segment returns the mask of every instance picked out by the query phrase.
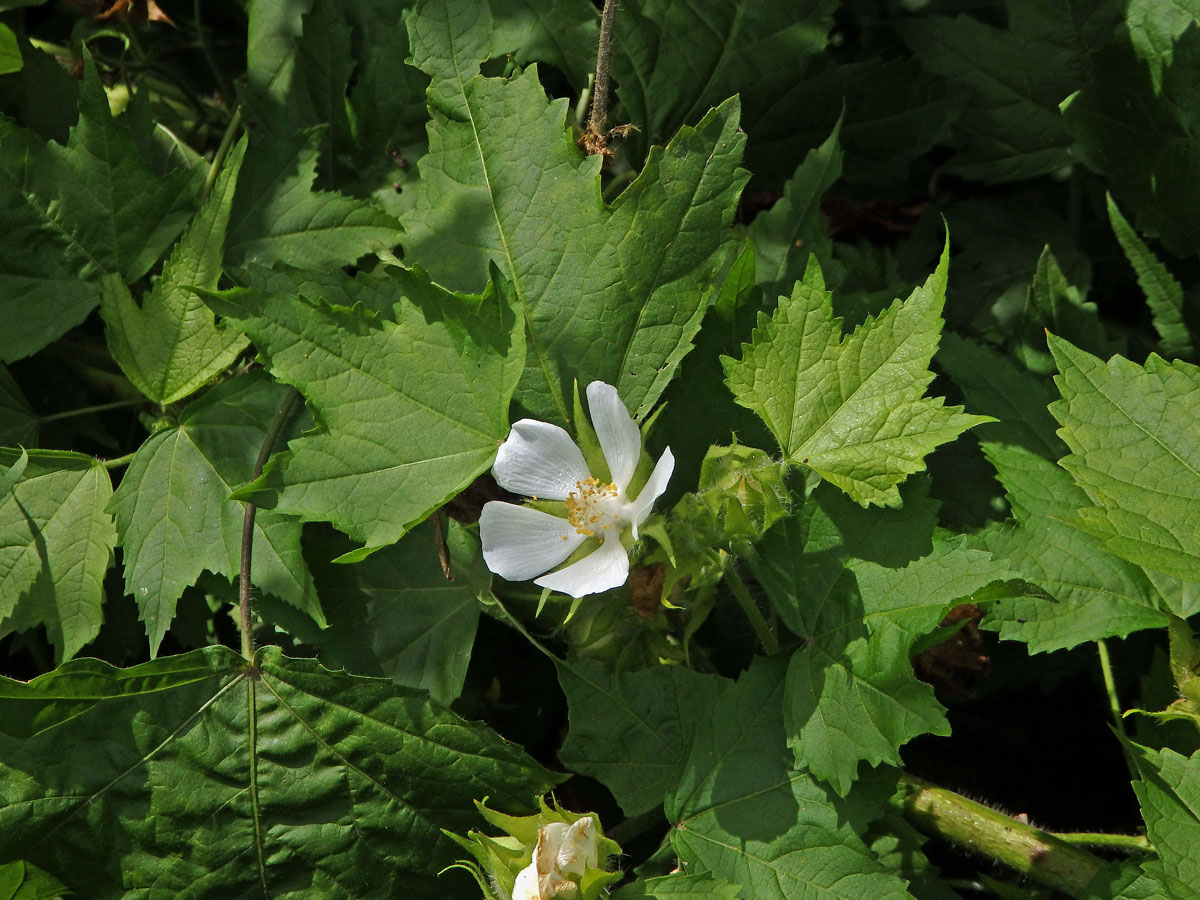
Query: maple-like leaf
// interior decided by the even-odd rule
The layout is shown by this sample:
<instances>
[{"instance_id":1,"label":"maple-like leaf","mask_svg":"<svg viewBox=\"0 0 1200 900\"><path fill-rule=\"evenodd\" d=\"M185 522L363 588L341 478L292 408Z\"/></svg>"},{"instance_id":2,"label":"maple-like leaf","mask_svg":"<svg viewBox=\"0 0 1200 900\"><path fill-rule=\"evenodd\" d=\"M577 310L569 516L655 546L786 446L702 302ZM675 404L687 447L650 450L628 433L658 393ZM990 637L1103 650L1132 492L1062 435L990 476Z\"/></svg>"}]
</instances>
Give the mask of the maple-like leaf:
<instances>
[{"instance_id":1,"label":"maple-like leaf","mask_svg":"<svg viewBox=\"0 0 1200 900\"><path fill-rule=\"evenodd\" d=\"M894 505L900 502L896 484L923 468L925 455L987 417L962 414L961 407L945 407L942 399L922 396L934 374L927 369L940 337L948 261L948 245L934 274L903 303L898 301L845 336L839 318L835 317L819 264L811 260L803 278L770 318L762 315L750 343L743 346L742 360L723 357L728 384L738 402L757 413L775 436L788 464L808 466L861 503Z\"/></svg>"}]
</instances>

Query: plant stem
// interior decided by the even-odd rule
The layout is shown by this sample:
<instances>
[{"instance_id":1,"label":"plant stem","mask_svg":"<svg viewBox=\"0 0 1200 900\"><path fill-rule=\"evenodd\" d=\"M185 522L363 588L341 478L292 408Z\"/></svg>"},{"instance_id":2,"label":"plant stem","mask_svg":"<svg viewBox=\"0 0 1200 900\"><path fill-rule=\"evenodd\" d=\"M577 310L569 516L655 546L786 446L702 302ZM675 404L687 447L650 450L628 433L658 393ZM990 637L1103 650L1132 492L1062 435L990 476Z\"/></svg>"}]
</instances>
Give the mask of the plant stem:
<instances>
[{"instance_id":1,"label":"plant stem","mask_svg":"<svg viewBox=\"0 0 1200 900\"><path fill-rule=\"evenodd\" d=\"M611 79L611 64L612 48L611 39L617 4L616 0L605 0L601 18L596 70L592 107L587 130L596 135L604 135L607 129L609 84Z\"/></svg>"},{"instance_id":2,"label":"plant stem","mask_svg":"<svg viewBox=\"0 0 1200 900\"><path fill-rule=\"evenodd\" d=\"M37 417L38 425L93 413L139 405L143 400L119 400L60 412Z\"/></svg>"},{"instance_id":3,"label":"plant stem","mask_svg":"<svg viewBox=\"0 0 1200 900\"><path fill-rule=\"evenodd\" d=\"M723 576L726 583L735 597L768 655L778 652L779 648L778 642L745 585L731 563Z\"/></svg>"},{"instance_id":4,"label":"plant stem","mask_svg":"<svg viewBox=\"0 0 1200 900\"><path fill-rule=\"evenodd\" d=\"M1084 833L1053 833L1054 837L1065 843L1082 846L1102 847L1129 853L1154 853L1154 847L1145 835L1134 835L1082 832Z\"/></svg>"},{"instance_id":5,"label":"plant stem","mask_svg":"<svg viewBox=\"0 0 1200 900\"><path fill-rule=\"evenodd\" d=\"M247 662L252 662L254 650L251 623L251 572L254 525L257 506L251 501L246 501L243 525L239 579L240 622L242 655ZM294 387L289 389L268 428L251 476L251 482L259 478L279 435L289 419L300 396Z\"/></svg>"},{"instance_id":6,"label":"plant stem","mask_svg":"<svg viewBox=\"0 0 1200 900\"><path fill-rule=\"evenodd\" d=\"M1128 736L1126 731L1117 693L1109 655L1105 641L1101 639L1096 642L1102 676L1114 728L1118 735L1121 745L1126 764L1134 781L1138 780L1139 776L1136 764L1129 754L1128 747Z\"/></svg>"},{"instance_id":7,"label":"plant stem","mask_svg":"<svg viewBox=\"0 0 1200 900\"><path fill-rule=\"evenodd\" d=\"M202 192L202 197L207 197L211 191L219 173L239 131L242 121L241 109L239 106L235 111L224 133L220 144L215 154L206 177Z\"/></svg>"},{"instance_id":8,"label":"plant stem","mask_svg":"<svg viewBox=\"0 0 1200 900\"><path fill-rule=\"evenodd\" d=\"M116 458L100 461L103 468L109 470L123 467L129 464L137 453L135 451Z\"/></svg>"},{"instance_id":9,"label":"plant stem","mask_svg":"<svg viewBox=\"0 0 1200 900\"><path fill-rule=\"evenodd\" d=\"M918 778L905 774L899 780L909 791L903 799L903 810L907 819L920 830L1001 863L1040 883L1075 897L1081 896L1104 862L1089 852L1040 829Z\"/></svg>"}]
</instances>

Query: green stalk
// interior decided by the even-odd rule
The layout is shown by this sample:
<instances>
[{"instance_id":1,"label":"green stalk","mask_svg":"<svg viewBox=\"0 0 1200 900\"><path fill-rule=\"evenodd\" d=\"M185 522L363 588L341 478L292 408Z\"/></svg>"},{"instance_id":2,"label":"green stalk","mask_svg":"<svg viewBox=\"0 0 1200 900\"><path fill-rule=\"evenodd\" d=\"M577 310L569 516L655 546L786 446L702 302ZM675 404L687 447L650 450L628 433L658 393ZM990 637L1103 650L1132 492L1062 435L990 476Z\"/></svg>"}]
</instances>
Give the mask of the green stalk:
<instances>
[{"instance_id":1,"label":"green stalk","mask_svg":"<svg viewBox=\"0 0 1200 900\"><path fill-rule=\"evenodd\" d=\"M235 111L224 133L220 144L215 154L206 177L202 192L202 197L207 197L211 191L219 173L240 129L242 122L241 108L239 106Z\"/></svg>"},{"instance_id":2,"label":"green stalk","mask_svg":"<svg viewBox=\"0 0 1200 900\"><path fill-rule=\"evenodd\" d=\"M140 405L144 401L138 400L119 400L60 412L37 417L38 425L98 412Z\"/></svg>"},{"instance_id":3,"label":"green stalk","mask_svg":"<svg viewBox=\"0 0 1200 900\"><path fill-rule=\"evenodd\" d=\"M252 502L246 501L244 514L239 575L239 592L241 647L243 657L248 663L252 663L254 653L251 620L251 579L254 524L257 506ZM299 392L291 387L280 405L267 431L253 470L251 481L258 480L273 449L275 443L295 408L300 397Z\"/></svg>"},{"instance_id":4,"label":"green stalk","mask_svg":"<svg viewBox=\"0 0 1200 900\"><path fill-rule=\"evenodd\" d=\"M1117 693L1109 655L1105 641L1101 639L1096 642L1102 676L1114 729L1118 734L1126 764L1134 781L1138 780L1139 776L1136 764L1129 754L1128 747L1128 736L1126 731Z\"/></svg>"},{"instance_id":5,"label":"green stalk","mask_svg":"<svg viewBox=\"0 0 1200 900\"><path fill-rule=\"evenodd\" d=\"M923 833L942 838L1011 868L1033 880L1073 897L1080 897L1105 862L1084 849L1040 829L906 773L899 781L908 791L902 802L905 817Z\"/></svg>"},{"instance_id":6,"label":"green stalk","mask_svg":"<svg viewBox=\"0 0 1200 900\"><path fill-rule=\"evenodd\" d=\"M750 623L755 633L768 655L772 655L780 651L778 642L745 585L731 564L726 570L724 579Z\"/></svg>"},{"instance_id":7,"label":"green stalk","mask_svg":"<svg viewBox=\"0 0 1200 900\"><path fill-rule=\"evenodd\" d=\"M1154 853L1154 848L1147 837L1143 835L1134 835L1083 832L1079 833L1053 833L1054 837L1066 843L1081 846L1103 847L1128 853Z\"/></svg>"}]
</instances>

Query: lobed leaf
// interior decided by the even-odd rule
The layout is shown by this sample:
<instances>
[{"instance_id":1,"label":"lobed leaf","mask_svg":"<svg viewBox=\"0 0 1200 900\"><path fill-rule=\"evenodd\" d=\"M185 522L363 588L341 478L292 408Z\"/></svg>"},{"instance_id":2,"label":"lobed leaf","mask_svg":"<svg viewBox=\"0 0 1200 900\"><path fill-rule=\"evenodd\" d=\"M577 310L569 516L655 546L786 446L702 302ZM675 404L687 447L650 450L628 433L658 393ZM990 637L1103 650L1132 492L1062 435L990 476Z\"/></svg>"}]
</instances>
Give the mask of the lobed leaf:
<instances>
[{"instance_id":1,"label":"lobed leaf","mask_svg":"<svg viewBox=\"0 0 1200 900\"><path fill-rule=\"evenodd\" d=\"M244 137L231 151L213 189L166 262L161 275L139 306L124 283L114 276L107 276L101 283L101 312L105 319L108 343L112 356L136 387L161 406L190 395L231 364L248 342L240 333L217 326L210 310L191 288L216 289L221 272L224 239L235 187L247 144Z\"/></svg>"},{"instance_id":2,"label":"lobed leaf","mask_svg":"<svg viewBox=\"0 0 1200 900\"><path fill-rule=\"evenodd\" d=\"M672 824L671 843L683 865L741 885L742 896L763 900L869 900L907 900L910 896L900 878L885 872L858 836L848 802L835 798L808 773L794 768L785 744L781 716L783 700L783 660L756 659L738 681L723 691L687 746L677 782L666 798L666 813Z\"/></svg>"},{"instance_id":3,"label":"lobed leaf","mask_svg":"<svg viewBox=\"0 0 1200 900\"><path fill-rule=\"evenodd\" d=\"M113 493L109 476L102 463L84 454L51 450L19 451L0 448L0 466L22 466L11 488L0 494L0 634L44 626L59 659L69 659L98 634L102 620L103 582L118 537L105 507Z\"/></svg>"},{"instance_id":4,"label":"lobed leaf","mask_svg":"<svg viewBox=\"0 0 1200 900\"><path fill-rule=\"evenodd\" d=\"M533 417L567 422L572 383L599 379L614 385L639 420L650 411L688 351L734 238L728 228L746 175L738 168L744 139L737 130L738 103L731 99L652 153L638 177L608 207L600 196L600 158L584 158L565 127L566 101L548 102L532 69L508 81L480 76L477 64L489 56L493 24L486 5L462 1L420 4L409 22L414 63L431 75L429 153L420 162L422 188L417 206L405 218L405 253L440 282L454 289L478 290L493 262L506 277L523 305L529 353L517 399Z\"/></svg>"},{"instance_id":5,"label":"lobed leaf","mask_svg":"<svg viewBox=\"0 0 1200 900\"><path fill-rule=\"evenodd\" d=\"M154 655L173 621L179 596L206 570L232 579L239 574L245 504L229 498L234 487L249 480L270 423L288 391L258 372L226 381L186 408L177 426L158 430L138 449L108 507L115 516L123 550L126 592L135 599ZM325 622L310 575L300 552L300 525L294 518L269 510L259 510L255 518L250 582L293 605L321 624Z\"/></svg>"},{"instance_id":6,"label":"lobed leaf","mask_svg":"<svg viewBox=\"0 0 1200 900\"><path fill-rule=\"evenodd\" d=\"M433 898L445 896L436 873L453 861L459 849L440 829L463 831L477 820L472 800L488 793L496 807L525 812L532 797L552 787L556 777L482 725L465 722L418 691L327 671L313 661L285 659L275 647L262 650L254 670L227 648L216 646L121 671L89 659L67 664L50 679L24 684L0 680L0 720L30 718L23 708L30 704L52 719L61 705L72 713L30 739L0 736L0 856L28 860L60 875L75 893L98 900L126 897L128 892L201 897Z\"/></svg>"},{"instance_id":7,"label":"lobed leaf","mask_svg":"<svg viewBox=\"0 0 1200 900\"><path fill-rule=\"evenodd\" d=\"M497 279L482 296L455 295L430 283L422 273L393 269L381 275L312 280L302 272L280 273L271 291L237 290L208 297L209 304L250 336L277 380L294 385L305 395L321 427L293 441L275 469L243 496L309 521L328 521L372 550L393 542L488 469L509 428L508 408L525 360L519 313L504 284ZM360 291L387 312L336 305L342 291L325 292L330 281L352 294Z\"/></svg>"},{"instance_id":8,"label":"lobed leaf","mask_svg":"<svg viewBox=\"0 0 1200 900\"><path fill-rule=\"evenodd\" d=\"M1105 549L1146 568L1193 581L1200 576L1200 443L1190 424L1200 412L1200 368L1182 361L1168 362L1151 353L1144 367L1116 355L1106 363L1052 334L1047 337L1060 373L1055 379L1063 399L1049 409L1062 426L1059 433L1073 451L1060 462L1094 504L1078 510L1080 526L1100 538Z\"/></svg>"},{"instance_id":9,"label":"lobed leaf","mask_svg":"<svg viewBox=\"0 0 1200 900\"><path fill-rule=\"evenodd\" d=\"M927 369L940 337L948 260L948 246L935 273L902 304L898 301L844 337L818 263L811 261L803 279L769 319L762 314L750 344L743 345L742 360L722 356L727 382L738 403L758 413L776 438L788 464L808 466L862 504L899 504L898 482L924 467L924 457L936 447L988 418L963 414L960 407L944 407L942 399L921 396L934 375Z\"/></svg>"}]
</instances>

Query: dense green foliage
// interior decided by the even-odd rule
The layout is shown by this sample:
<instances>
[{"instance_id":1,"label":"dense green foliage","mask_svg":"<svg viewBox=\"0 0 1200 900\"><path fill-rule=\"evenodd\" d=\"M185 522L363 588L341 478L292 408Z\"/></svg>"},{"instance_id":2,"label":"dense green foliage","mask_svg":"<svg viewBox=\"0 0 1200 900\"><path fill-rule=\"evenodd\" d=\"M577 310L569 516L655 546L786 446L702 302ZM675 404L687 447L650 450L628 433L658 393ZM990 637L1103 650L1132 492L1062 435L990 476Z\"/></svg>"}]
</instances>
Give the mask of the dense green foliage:
<instances>
[{"instance_id":1,"label":"dense green foliage","mask_svg":"<svg viewBox=\"0 0 1200 900\"><path fill-rule=\"evenodd\" d=\"M510 898L550 821L616 860L559 885L562 900L945 900L969 896L1187 900L1200 892L1200 648L1188 623L1200 613L1200 225L1200 2L1022 0L624 0L616 11L606 152L585 152L602 5L585 0L249 0L236 3L0 2L0 898ZM514 422L528 417L569 429L596 474L608 469L579 397L593 380L612 385L642 431L647 454L633 484L671 448L675 474L636 542L626 585L576 599L492 576L477 523L485 501L513 498L488 475ZM1017 817L1004 827L1044 848L1021 858L979 823L935 823L913 812L924 780L971 787L1002 806L1044 791L1051 757L1087 779L1074 797L1048 791L1040 829ZM967 844L991 861L947 855L938 836ZM1016 728L991 718L1006 702L1020 713ZM1056 719L1094 726L1064 740ZM970 732L997 755L971 756Z\"/></svg>"}]
</instances>

